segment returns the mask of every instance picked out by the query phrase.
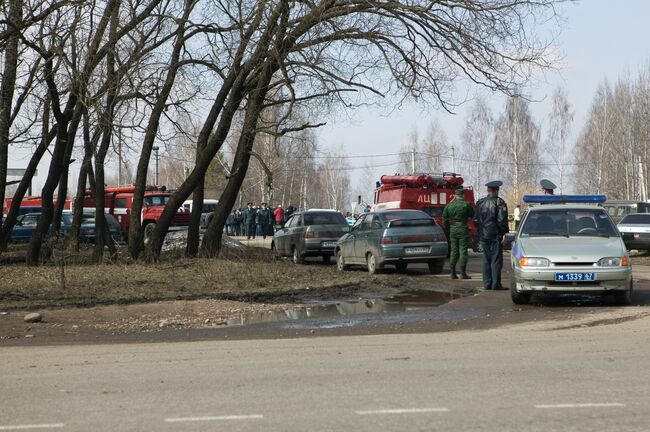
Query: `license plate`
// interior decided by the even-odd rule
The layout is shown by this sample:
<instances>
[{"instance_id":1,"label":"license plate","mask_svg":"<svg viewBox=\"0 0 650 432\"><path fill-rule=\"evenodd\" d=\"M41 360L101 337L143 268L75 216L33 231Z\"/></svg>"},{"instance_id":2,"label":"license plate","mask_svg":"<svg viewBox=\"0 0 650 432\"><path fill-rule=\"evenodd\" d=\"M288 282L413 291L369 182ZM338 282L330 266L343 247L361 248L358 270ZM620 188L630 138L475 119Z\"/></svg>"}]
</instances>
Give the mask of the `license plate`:
<instances>
[{"instance_id":1,"label":"license plate","mask_svg":"<svg viewBox=\"0 0 650 432\"><path fill-rule=\"evenodd\" d=\"M596 280L595 273L591 272L585 273L580 272L572 273L555 273L554 278L555 281L568 282L587 282Z\"/></svg>"},{"instance_id":2,"label":"license plate","mask_svg":"<svg viewBox=\"0 0 650 432\"><path fill-rule=\"evenodd\" d=\"M410 255L411 254L424 254L429 253L429 248L425 247L411 247L409 248L405 248L405 253Z\"/></svg>"},{"instance_id":3,"label":"license plate","mask_svg":"<svg viewBox=\"0 0 650 432\"><path fill-rule=\"evenodd\" d=\"M332 241L328 242L322 242L322 247L332 247L332 248L336 246L336 242L331 242Z\"/></svg>"}]
</instances>

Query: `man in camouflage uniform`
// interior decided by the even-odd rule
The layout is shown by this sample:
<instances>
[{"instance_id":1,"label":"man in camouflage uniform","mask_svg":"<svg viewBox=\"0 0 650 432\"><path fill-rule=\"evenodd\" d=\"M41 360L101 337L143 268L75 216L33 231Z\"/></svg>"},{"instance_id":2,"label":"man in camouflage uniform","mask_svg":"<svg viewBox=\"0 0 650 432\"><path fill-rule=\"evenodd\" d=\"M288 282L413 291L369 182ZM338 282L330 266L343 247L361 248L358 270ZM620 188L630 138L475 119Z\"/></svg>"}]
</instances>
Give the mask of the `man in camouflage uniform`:
<instances>
[{"instance_id":1,"label":"man in camouflage uniform","mask_svg":"<svg viewBox=\"0 0 650 432\"><path fill-rule=\"evenodd\" d=\"M456 264L460 260L461 279L471 279L466 271L468 256L467 251L469 240L468 219L473 218L474 212L471 206L463 198L464 190L461 185L453 191L455 195L451 202L445 206L442 216L444 224L450 238L450 257L451 279L457 279Z\"/></svg>"}]
</instances>

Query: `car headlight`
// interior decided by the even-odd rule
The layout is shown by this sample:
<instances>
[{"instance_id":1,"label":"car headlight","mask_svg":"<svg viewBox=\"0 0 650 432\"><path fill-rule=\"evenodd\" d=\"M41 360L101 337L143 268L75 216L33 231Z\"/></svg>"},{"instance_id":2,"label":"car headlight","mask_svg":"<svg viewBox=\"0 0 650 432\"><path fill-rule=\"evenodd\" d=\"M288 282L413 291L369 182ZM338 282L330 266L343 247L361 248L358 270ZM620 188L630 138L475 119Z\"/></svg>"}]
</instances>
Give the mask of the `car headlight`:
<instances>
[{"instance_id":1,"label":"car headlight","mask_svg":"<svg viewBox=\"0 0 650 432\"><path fill-rule=\"evenodd\" d=\"M548 259L544 258L526 257L522 257L519 261L520 266L525 267L548 267L550 266L550 262Z\"/></svg>"},{"instance_id":2,"label":"car headlight","mask_svg":"<svg viewBox=\"0 0 650 432\"><path fill-rule=\"evenodd\" d=\"M616 267L623 266L625 267L629 265L629 258L625 257L606 257L599 260L597 264L601 267Z\"/></svg>"}]
</instances>

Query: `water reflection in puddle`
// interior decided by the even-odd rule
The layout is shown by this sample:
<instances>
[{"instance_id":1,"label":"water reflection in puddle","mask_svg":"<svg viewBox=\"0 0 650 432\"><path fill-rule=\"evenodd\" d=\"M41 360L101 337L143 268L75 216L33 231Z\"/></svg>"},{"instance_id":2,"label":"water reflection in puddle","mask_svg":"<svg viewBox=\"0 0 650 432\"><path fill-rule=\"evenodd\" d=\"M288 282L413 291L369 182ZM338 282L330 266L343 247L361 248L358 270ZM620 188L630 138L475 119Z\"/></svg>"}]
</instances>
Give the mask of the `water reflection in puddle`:
<instances>
[{"instance_id":1,"label":"water reflection in puddle","mask_svg":"<svg viewBox=\"0 0 650 432\"><path fill-rule=\"evenodd\" d=\"M318 318L331 318L367 314L392 313L412 311L433 308L450 301L459 296L454 294L431 291L408 291L396 295L380 298L361 298L357 300L319 301L306 301L304 305L272 311L259 311L247 313L242 313L238 318L232 318L227 321L227 325L244 325L282 321Z\"/></svg>"}]
</instances>

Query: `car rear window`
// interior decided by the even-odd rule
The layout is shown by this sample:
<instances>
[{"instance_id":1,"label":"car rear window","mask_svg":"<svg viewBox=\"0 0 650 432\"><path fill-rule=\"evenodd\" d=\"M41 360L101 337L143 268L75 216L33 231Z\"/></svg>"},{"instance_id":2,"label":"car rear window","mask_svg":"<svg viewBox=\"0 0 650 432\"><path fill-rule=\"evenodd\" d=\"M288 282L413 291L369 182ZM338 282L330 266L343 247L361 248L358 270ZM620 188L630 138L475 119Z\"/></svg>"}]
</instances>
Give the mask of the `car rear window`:
<instances>
[{"instance_id":1,"label":"car rear window","mask_svg":"<svg viewBox=\"0 0 650 432\"><path fill-rule=\"evenodd\" d=\"M646 214L631 214L626 216L622 219L620 223L623 224L650 224L650 213Z\"/></svg>"},{"instance_id":2,"label":"car rear window","mask_svg":"<svg viewBox=\"0 0 650 432\"><path fill-rule=\"evenodd\" d=\"M324 212L320 213L313 212L315 213L303 213L303 224L307 226L314 225L346 225L347 227L347 222L342 214L337 212Z\"/></svg>"},{"instance_id":3,"label":"car rear window","mask_svg":"<svg viewBox=\"0 0 650 432\"><path fill-rule=\"evenodd\" d=\"M432 220L430 216L426 212L415 210L410 211L393 211L385 212L381 213L381 216L384 220L389 222L395 220L406 220L427 219Z\"/></svg>"}]
</instances>

